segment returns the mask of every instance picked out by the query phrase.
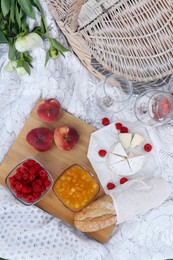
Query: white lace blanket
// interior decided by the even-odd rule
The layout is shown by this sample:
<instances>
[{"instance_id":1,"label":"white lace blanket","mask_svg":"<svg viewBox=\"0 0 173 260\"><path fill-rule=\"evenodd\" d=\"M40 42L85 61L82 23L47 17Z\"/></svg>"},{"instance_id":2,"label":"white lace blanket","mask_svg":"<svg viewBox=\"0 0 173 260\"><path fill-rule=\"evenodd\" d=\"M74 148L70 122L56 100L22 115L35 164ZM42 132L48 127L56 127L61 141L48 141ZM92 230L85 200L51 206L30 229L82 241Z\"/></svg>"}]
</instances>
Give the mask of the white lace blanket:
<instances>
[{"instance_id":1,"label":"white lace blanket","mask_svg":"<svg viewBox=\"0 0 173 260\"><path fill-rule=\"evenodd\" d=\"M28 207L24 206L17 201L13 197L4 187L0 186L0 257L12 260L50 260L64 260L68 259L97 260L105 259L110 260L160 260L173 258L173 207L172 196L160 207L142 216L137 217L133 220L120 225L114 232L108 243L102 244L88 237L74 228L34 206ZM60 57L56 60L50 60L46 69L44 67L45 50L47 45L46 42L44 48L40 48L33 52L34 60L33 64L34 68L31 75L20 78L14 73L11 74L3 70L7 62L7 50L4 45L0 50L0 136L0 162L2 160L22 128L26 119L39 98L57 98L62 104L63 108L82 120L98 128L102 128L101 121L103 117L108 116L112 122L119 120L136 121L132 110L133 102L121 113L117 114L106 114L97 106L95 98L96 87L98 80L87 71L72 52L66 53L66 58ZM147 130L158 153L158 159L162 165L162 170L159 174L173 185L173 126L171 124L154 128L147 127ZM53 36L64 44L66 44L63 36L58 29L49 13L46 10L46 3L42 1L46 14L48 24Z\"/></svg>"}]
</instances>

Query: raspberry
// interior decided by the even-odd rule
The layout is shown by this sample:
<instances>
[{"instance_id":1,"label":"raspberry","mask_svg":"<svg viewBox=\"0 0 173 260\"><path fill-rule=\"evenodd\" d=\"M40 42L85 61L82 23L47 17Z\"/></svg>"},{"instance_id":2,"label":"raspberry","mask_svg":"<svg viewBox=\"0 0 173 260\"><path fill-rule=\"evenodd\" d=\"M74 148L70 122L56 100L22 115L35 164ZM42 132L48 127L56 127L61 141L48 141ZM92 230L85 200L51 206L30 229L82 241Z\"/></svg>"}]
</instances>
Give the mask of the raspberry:
<instances>
[{"instance_id":1,"label":"raspberry","mask_svg":"<svg viewBox=\"0 0 173 260\"><path fill-rule=\"evenodd\" d=\"M33 174L32 173L29 177L29 181L31 181L32 182L35 178L36 176Z\"/></svg>"},{"instance_id":2,"label":"raspberry","mask_svg":"<svg viewBox=\"0 0 173 260\"><path fill-rule=\"evenodd\" d=\"M36 182L38 184L41 186L43 185L43 180L41 179L37 179Z\"/></svg>"},{"instance_id":3,"label":"raspberry","mask_svg":"<svg viewBox=\"0 0 173 260\"><path fill-rule=\"evenodd\" d=\"M23 195L22 191L18 191L17 190L16 195L18 198L22 198L23 196Z\"/></svg>"},{"instance_id":4,"label":"raspberry","mask_svg":"<svg viewBox=\"0 0 173 260\"><path fill-rule=\"evenodd\" d=\"M22 172L18 172L15 174L15 178L18 180L21 180L23 176Z\"/></svg>"},{"instance_id":5,"label":"raspberry","mask_svg":"<svg viewBox=\"0 0 173 260\"><path fill-rule=\"evenodd\" d=\"M102 121L102 125L106 126L110 124L110 122L108 118L103 118Z\"/></svg>"},{"instance_id":6,"label":"raspberry","mask_svg":"<svg viewBox=\"0 0 173 260\"><path fill-rule=\"evenodd\" d=\"M23 178L24 180L28 180L29 178L29 173L27 172L25 173L23 173Z\"/></svg>"},{"instance_id":7,"label":"raspberry","mask_svg":"<svg viewBox=\"0 0 173 260\"><path fill-rule=\"evenodd\" d=\"M107 185L107 189L110 190L114 189L115 188L115 184L113 183L108 183Z\"/></svg>"},{"instance_id":8,"label":"raspberry","mask_svg":"<svg viewBox=\"0 0 173 260\"><path fill-rule=\"evenodd\" d=\"M47 179L47 180L44 181L44 185L45 187L49 187L51 183L51 181Z\"/></svg>"},{"instance_id":9,"label":"raspberry","mask_svg":"<svg viewBox=\"0 0 173 260\"><path fill-rule=\"evenodd\" d=\"M10 183L10 187L11 189L15 189L16 185L16 182L12 183Z\"/></svg>"},{"instance_id":10,"label":"raspberry","mask_svg":"<svg viewBox=\"0 0 173 260\"><path fill-rule=\"evenodd\" d=\"M10 184L14 184L16 180L14 176L8 178Z\"/></svg>"},{"instance_id":11,"label":"raspberry","mask_svg":"<svg viewBox=\"0 0 173 260\"><path fill-rule=\"evenodd\" d=\"M22 185L21 183L17 182L15 186L15 190L19 192L20 191L21 191L23 186Z\"/></svg>"},{"instance_id":12,"label":"raspberry","mask_svg":"<svg viewBox=\"0 0 173 260\"><path fill-rule=\"evenodd\" d=\"M37 199L41 196L41 192L34 192L33 195L35 199Z\"/></svg>"},{"instance_id":13,"label":"raspberry","mask_svg":"<svg viewBox=\"0 0 173 260\"><path fill-rule=\"evenodd\" d=\"M37 193L37 192L41 192L42 189L41 188L39 184L35 184L33 187L33 191Z\"/></svg>"},{"instance_id":14,"label":"raspberry","mask_svg":"<svg viewBox=\"0 0 173 260\"><path fill-rule=\"evenodd\" d=\"M42 179L47 179L47 172L43 169L39 171L39 175L41 178Z\"/></svg>"},{"instance_id":15,"label":"raspberry","mask_svg":"<svg viewBox=\"0 0 173 260\"><path fill-rule=\"evenodd\" d=\"M23 186L22 189L23 194L24 193L29 193L27 192L28 190L27 186Z\"/></svg>"},{"instance_id":16,"label":"raspberry","mask_svg":"<svg viewBox=\"0 0 173 260\"><path fill-rule=\"evenodd\" d=\"M150 152L152 149L152 145L147 143L147 144L144 145L144 149L146 152Z\"/></svg>"},{"instance_id":17,"label":"raspberry","mask_svg":"<svg viewBox=\"0 0 173 260\"><path fill-rule=\"evenodd\" d=\"M121 130L122 128L122 124L120 123L116 123L115 126L117 130Z\"/></svg>"},{"instance_id":18,"label":"raspberry","mask_svg":"<svg viewBox=\"0 0 173 260\"><path fill-rule=\"evenodd\" d=\"M28 168L28 166L27 162L25 162L21 165L25 168Z\"/></svg>"},{"instance_id":19,"label":"raspberry","mask_svg":"<svg viewBox=\"0 0 173 260\"><path fill-rule=\"evenodd\" d=\"M44 186L41 187L41 192L44 192L46 189L46 187Z\"/></svg>"},{"instance_id":20,"label":"raspberry","mask_svg":"<svg viewBox=\"0 0 173 260\"><path fill-rule=\"evenodd\" d=\"M31 203L35 201L35 197L33 195L29 194L28 196L27 194L26 201L29 203Z\"/></svg>"},{"instance_id":21,"label":"raspberry","mask_svg":"<svg viewBox=\"0 0 173 260\"><path fill-rule=\"evenodd\" d=\"M120 130L120 133L128 133L128 128L123 126Z\"/></svg>"},{"instance_id":22,"label":"raspberry","mask_svg":"<svg viewBox=\"0 0 173 260\"><path fill-rule=\"evenodd\" d=\"M98 154L102 157L104 157L107 153L107 151L105 150L99 150Z\"/></svg>"},{"instance_id":23,"label":"raspberry","mask_svg":"<svg viewBox=\"0 0 173 260\"><path fill-rule=\"evenodd\" d=\"M124 177L120 179L120 184L123 184L129 180L125 177Z\"/></svg>"},{"instance_id":24,"label":"raspberry","mask_svg":"<svg viewBox=\"0 0 173 260\"><path fill-rule=\"evenodd\" d=\"M28 162L27 163L30 167L35 165L35 161L31 159L30 159L26 161Z\"/></svg>"},{"instance_id":25,"label":"raspberry","mask_svg":"<svg viewBox=\"0 0 173 260\"><path fill-rule=\"evenodd\" d=\"M31 174L35 174L37 171L38 170L34 168L36 167L31 167L29 170L30 175Z\"/></svg>"},{"instance_id":26,"label":"raspberry","mask_svg":"<svg viewBox=\"0 0 173 260\"><path fill-rule=\"evenodd\" d=\"M23 173L28 173L28 168L26 167L22 167L20 171Z\"/></svg>"}]
</instances>

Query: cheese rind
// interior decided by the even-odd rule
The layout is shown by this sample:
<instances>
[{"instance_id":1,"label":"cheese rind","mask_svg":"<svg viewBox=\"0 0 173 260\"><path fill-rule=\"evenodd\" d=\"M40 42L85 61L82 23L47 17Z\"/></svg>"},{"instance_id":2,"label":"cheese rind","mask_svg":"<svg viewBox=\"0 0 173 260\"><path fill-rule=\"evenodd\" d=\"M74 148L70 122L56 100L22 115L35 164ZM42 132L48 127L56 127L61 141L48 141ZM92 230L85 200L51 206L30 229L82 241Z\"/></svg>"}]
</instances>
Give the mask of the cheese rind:
<instances>
[{"instance_id":1,"label":"cheese rind","mask_svg":"<svg viewBox=\"0 0 173 260\"><path fill-rule=\"evenodd\" d=\"M123 147L121 143L120 142L116 144L111 147L110 152L110 153L115 154L119 156L127 157L127 154Z\"/></svg>"},{"instance_id":2,"label":"cheese rind","mask_svg":"<svg viewBox=\"0 0 173 260\"><path fill-rule=\"evenodd\" d=\"M132 138L132 133L121 133L120 135L119 133L119 138L122 145L124 149L128 149L130 146Z\"/></svg>"}]
</instances>

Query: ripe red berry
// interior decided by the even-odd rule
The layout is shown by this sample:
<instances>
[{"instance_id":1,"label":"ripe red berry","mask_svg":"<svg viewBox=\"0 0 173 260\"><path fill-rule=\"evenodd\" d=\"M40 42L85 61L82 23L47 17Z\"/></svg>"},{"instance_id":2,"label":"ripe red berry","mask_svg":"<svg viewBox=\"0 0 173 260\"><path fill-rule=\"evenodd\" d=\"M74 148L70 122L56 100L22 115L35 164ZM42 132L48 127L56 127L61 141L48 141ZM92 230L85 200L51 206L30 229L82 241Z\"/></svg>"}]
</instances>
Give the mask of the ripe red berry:
<instances>
[{"instance_id":1,"label":"ripe red berry","mask_svg":"<svg viewBox=\"0 0 173 260\"><path fill-rule=\"evenodd\" d=\"M120 133L128 133L128 128L123 126L120 130Z\"/></svg>"},{"instance_id":2,"label":"ripe red berry","mask_svg":"<svg viewBox=\"0 0 173 260\"><path fill-rule=\"evenodd\" d=\"M10 184L16 183L15 182L16 180L14 176L12 176L8 178Z\"/></svg>"},{"instance_id":3,"label":"ripe red berry","mask_svg":"<svg viewBox=\"0 0 173 260\"><path fill-rule=\"evenodd\" d=\"M41 192L41 188L39 184L35 184L33 187L33 191L37 193L37 192Z\"/></svg>"},{"instance_id":4,"label":"ripe red berry","mask_svg":"<svg viewBox=\"0 0 173 260\"><path fill-rule=\"evenodd\" d=\"M18 198L22 198L23 196L23 195L22 191L18 191L17 190L16 195Z\"/></svg>"},{"instance_id":5,"label":"ripe red berry","mask_svg":"<svg viewBox=\"0 0 173 260\"><path fill-rule=\"evenodd\" d=\"M31 167L29 170L30 175L31 174L35 174L37 170L36 171L35 167Z\"/></svg>"},{"instance_id":6,"label":"ripe red berry","mask_svg":"<svg viewBox=\"0 0 173 260\"><path fill-rule=\"evenodd\" d=\"M113 183L108 183L107 185L107 189L110 190L114 189L115 188L115 184Z\"/></svg>"},{"instance_id":7,"label":"ripe red berry","mask_svg":"<svg viewBox=\"0 0 173 260\"><path fill-rule=\"evenodd\" d=\"M121 130L122 128L122 124L120 123L115 123L115 126L117 130Z\"/></svg>"},{"instance_id":8,"label":"ripe red berry","mask_svg":"<svg viewBox=\"0 0 173 260\"><path fill-rule=\"evenodd\" d=\"M125 177L124 177L120 179L120 184L123 184L129 180Z\"/></svg>"},{"instance_id":9,"label":"ripe red berry","mask_svg":"<svg viewBox=\"0 0 173 260\"><path fill-rule=\"evenodd\" d=\"M23 173L28 173L28 168L27 167L23 167L19 170Z\"/></svg>"},{"instance_id":10,"label":"ripe red berry","mask_svg":"<svg viewBox=\"0 0 173 260\"><path fill-rule=\"evenodd\" d=\"M29 178L29 173L27 172L25 173L23 173L23 178L24 180L28 180Z\"/></svg>"},{"instance_id":11,"label":"ripe red berry","mask_svg":"<svg viewBox=\"0 0 173 260\"><path fill-rule=\"evenodd\" d=\"M44 181L44 185L45 187L49 187L51 183L51 181L47 179L45 180Z\"/></svg>"},{"instance_id":12,"label":"ripe red berry","mask_svg":"<svg viewBox=\"0 0 173 260\"><path fill-rule=\"evenodd\" d=\"M44 186L41 187L41 192L44 192L46 189L46 187Z\"/></svg>"},{"instance_id":13,"label":"ripe red berry","mask_svg":"<svg viewBox=\"0 0 173 260\"><path fill-rule=\"evenodd\" d=\"M31 159L30 159L26 161L28 162L27 163L30 167L35 165L35 161Z\"/></svg>"},{"instance_id":14,"label":"ripe red berry","mask_svg":"<svg viewBox=\"0 0 173 260\"><path fill-rule=\"evenodd\" d=\"M26 201L29 203L31 203L35 201L35 197L33 195L29 194L28 196L27 194Z\"/></svg>"},{"instance_id":15,"label":"ripe red berry","mask_svg":"<svg viewBox=\"0 0 173 260\"><path fill-rule=\"evenodd\" d=\"M99 150L98 154L102 157L104 157L107 153L107 151L105 150Z\"/></svg>"},{"instance_id":16,"label":"ripe red berry","mask_svg":"<svg viewBox=\"0 0 173 260\"><path fill-rule=\"evenodd\" d=\"M17 191L21 191L23 186L22 185L21 183L17 182L15 186L15 190Z\"/></svg>"},{"instance_id":17,"label":"ripe red berry","mask_svg":"<svg viewBox=\"0 0 173 260\"><path fill-rule=\"evenodd\" d=\"M34 192L33 195L35 198L36 199L37 199L41 196L41 192Z\"/></svg>"},{"instance_id":18,"label":"ripe red berry","mask_svg":"<svg viewBox=\"0 0 173 260\"><path fill-rule=\"evenodd\" d=\"M147 143L147 144L144 145L144 149L146 152L150 152L152 149L152 145Z\"/></svg>"},{"instance_id":19,"label":"ripe red berry","mask_svg":"<svg viewBox=\"0 0 173 260\"><path fill-rule=\"evenodd\" d=\"M39 175L41 178L42 179L47 179L47 172L43 169L39 171Z\"/></svg>"},{"instance_id":20,"label":"ripe red berry","mask_svg":"<svg viewBox=\"0 0 173 260\"><path fill-rule=\"evenodd\" d=\"M103 118L102 121L102 125L106 126L110 124L110 122L108 118Z\"/></svg>"}]
</instances>

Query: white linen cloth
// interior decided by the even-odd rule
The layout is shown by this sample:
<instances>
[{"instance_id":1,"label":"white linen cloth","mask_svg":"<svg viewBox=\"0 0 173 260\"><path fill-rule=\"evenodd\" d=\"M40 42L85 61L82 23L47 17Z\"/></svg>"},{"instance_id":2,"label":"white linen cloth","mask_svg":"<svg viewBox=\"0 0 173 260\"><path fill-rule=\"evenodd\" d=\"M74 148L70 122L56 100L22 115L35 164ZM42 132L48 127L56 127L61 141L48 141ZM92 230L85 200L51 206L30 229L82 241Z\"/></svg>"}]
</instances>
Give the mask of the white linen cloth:
<instances>
[{"instance_id":1,"label":"white linen cloth","mask_svg":"<svg viewBox=\"0 0 173 260\"><path fill-rule=\"evenodd\" d=\"M115 189L110 192L112 198L114 203L117 215L117 224L119 224L129 220L133 220L134 217L147 213L151 209L159 207L169 196L172 190L168 182L161 178L153 177L145 179L136 179L130 180L122 185L120 185Z\"/></svg>"},{"instance_id":2,"label":"white linen cloth","mask_svg":"<svg viewBox=\"0 0 173 260\"><path fill-rule=\"evenodd\" d=\"M173 193L170 198L158 208L153 210L142 216L139 216L132 220L119 225L108 242L104 245L88 237L74 228L34 206L26 207L17 201L4 187L0 186L0 256L10 260L66 260L77 259L89 260L87 259L98 260L104 259L113 260L162 260L168 258L173 258ZM120 120L135 122L135 118L132 110L133 102L120 113L116 114L105 113L97 106L95 98L96 85L99 81L87 71L72 52L66 53L66 58L60 57L56 60L50 60L46 68L44 66L45 50L43 47L33 51L34 60L31 75L20 78L14 73L5 72L4 68L7 63L7 51L6 47L0 47L0 54L0 128L0 160L1 162L22 128L29 114L39 98L57 98L62 104L63 108L82 120L98 128L102 128L101 121L103 117L108 116L112 122ZM172 172L173 166L173 126L171 124L155 128L146 127L155 148L158 152L158 159L161 163L162 169L160 176L169 182L173 188L173 176ZM47 9L45 2L41 1L43 4L48 24L53 36L65 43L64 38L55 24Z\"/></svg>"}]
</instances>

